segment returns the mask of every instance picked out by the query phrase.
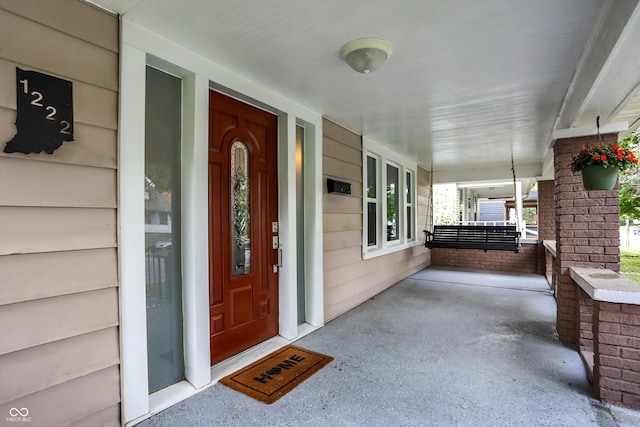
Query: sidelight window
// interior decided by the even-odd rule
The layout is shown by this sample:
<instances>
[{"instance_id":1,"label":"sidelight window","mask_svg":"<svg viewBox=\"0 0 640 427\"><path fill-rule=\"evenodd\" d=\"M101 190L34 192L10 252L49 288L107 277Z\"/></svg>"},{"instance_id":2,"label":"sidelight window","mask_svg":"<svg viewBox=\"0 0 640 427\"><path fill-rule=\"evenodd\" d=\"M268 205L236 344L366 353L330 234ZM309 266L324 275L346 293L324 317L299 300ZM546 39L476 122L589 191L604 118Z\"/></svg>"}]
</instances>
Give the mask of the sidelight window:
<instances>
[{"instance_id":1,"label":"sidelight window","mask_svg":"<svg viewBox=\"0 0 640 427\"><path fill-rule=\"evenodd\" d=\"M149 392L153 392L184 379L181 243L181 140L181 113L182 80L151 67L147 67L146 86L144 198L145 210L145 262L148 377Z\"/></svg>"}]
</instances>

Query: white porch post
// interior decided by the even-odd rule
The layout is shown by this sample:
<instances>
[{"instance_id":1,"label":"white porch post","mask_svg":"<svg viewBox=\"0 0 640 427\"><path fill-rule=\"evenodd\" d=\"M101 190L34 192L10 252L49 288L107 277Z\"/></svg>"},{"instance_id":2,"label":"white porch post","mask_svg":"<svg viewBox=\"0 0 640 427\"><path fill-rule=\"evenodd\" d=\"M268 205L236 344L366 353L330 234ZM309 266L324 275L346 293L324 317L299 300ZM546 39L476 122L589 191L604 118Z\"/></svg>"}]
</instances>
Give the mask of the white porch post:
<instances>
[{"instance_id":1,"label":"white porch post","mask_svg":"<svg viewBox=\"0 0 640 427\"><path fill-rule=\"evenodd\" d=\"M518 180L515 184L516 210L516 220L519 228L522 234L520 235L524 238L526 238L526 229L523 223L523 214L522 191L522 182Z\"/></svg>"}]
</instances>

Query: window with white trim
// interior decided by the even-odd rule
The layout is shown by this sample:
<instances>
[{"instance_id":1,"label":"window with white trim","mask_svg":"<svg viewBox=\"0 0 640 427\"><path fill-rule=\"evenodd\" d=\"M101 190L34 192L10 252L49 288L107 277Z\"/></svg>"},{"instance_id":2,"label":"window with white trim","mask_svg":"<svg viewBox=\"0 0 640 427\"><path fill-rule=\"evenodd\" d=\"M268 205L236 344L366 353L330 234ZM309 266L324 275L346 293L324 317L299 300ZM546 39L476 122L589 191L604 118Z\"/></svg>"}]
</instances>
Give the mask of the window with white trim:
<instances>
[{"instance_id":1,"label":"window with white trim","mask_svg":"<svg viewBox=\"0 0 640 427\"><path fill-rule=\"evenodd\" d=\"M378 247L379 243L377 228L380 216L380 206L378 192L379 184L378 186L379 168L379 158L373 154L366 157L366 174L365 172L367 186L365 196L366 204L365 209L366 215L365 224L369 225L364 228L366 231L366 238L365 240L367 248L374 248Z\"/></svg>"},{"instance_id":2,"label":"window with white trim","mask_svg":"<svg viewBox=\"0 0 640 427\"><path fill-rule=\"evenodd\" d=\"M413 221L415 213L413 200L414 200L413 190L414 172L410 170L406 170L405 175L405 189L406 217L407 221L405 229L406 235L407 240L410 241L414 239L414 232Z\"/></svg>"},{"instance_id":3,"label":"window with white trim","mask_svg":"<svg viewBox=\"0 0 640 427\"><path fill-rule=\"evenodd\" d=\"M398 251L418 244L415 233L416 227L416 202L417 198L415 178L417 165L406 160L396 154L366 138L363 138L364 145L363 156L363 180L366 184L363 188L363 255L365 259Z\"/></svg>"}]
</instances>

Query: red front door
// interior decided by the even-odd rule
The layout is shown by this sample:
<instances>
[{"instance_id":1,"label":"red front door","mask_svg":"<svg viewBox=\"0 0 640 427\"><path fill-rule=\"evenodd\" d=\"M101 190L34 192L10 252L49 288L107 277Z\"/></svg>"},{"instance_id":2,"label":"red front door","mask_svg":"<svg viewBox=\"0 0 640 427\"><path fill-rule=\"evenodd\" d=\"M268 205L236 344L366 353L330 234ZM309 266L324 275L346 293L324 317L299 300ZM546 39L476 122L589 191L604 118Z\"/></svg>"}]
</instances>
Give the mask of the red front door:
<instances>
[{"instance_id":1,"label":"red front door","mask_svg":"<svg viewBox=\"0 0 640 427\"><path fill-rule=\"evenodd\" d=\"M278 305L277 250L272 246L277 235L277 168L276 159L277 117L271 114L212 91L210 95L209 134L209 217L210 276L209 291L210 313L210 352L212 365L278 334Z\"/></svg>"}]
</instances>

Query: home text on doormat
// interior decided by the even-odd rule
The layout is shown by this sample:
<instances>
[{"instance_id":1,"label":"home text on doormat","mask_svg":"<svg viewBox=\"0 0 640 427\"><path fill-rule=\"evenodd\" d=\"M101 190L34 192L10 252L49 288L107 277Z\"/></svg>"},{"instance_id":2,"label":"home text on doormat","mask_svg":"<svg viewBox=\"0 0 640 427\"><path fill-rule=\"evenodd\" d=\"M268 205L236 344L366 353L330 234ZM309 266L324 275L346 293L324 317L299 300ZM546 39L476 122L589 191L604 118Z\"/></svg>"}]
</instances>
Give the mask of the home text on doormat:
<instances>
[{"instance_id":1,"label":"home text on doormat","mask_svg":"<svg viewBox=\"0 0 640 427\"><path fill-rule=\"evenodd\" d=\"M276 401L334 359L332 357L294 346L290 345L280 349L244 368L220 380L221 383L265 403L270 404Z\"/></svg>"}]
</instances>

